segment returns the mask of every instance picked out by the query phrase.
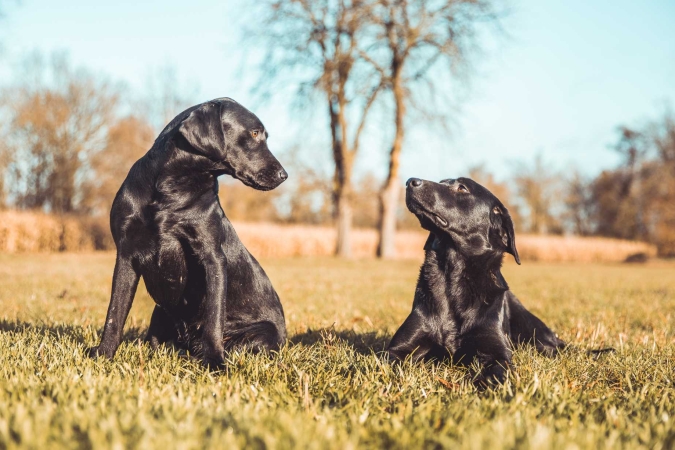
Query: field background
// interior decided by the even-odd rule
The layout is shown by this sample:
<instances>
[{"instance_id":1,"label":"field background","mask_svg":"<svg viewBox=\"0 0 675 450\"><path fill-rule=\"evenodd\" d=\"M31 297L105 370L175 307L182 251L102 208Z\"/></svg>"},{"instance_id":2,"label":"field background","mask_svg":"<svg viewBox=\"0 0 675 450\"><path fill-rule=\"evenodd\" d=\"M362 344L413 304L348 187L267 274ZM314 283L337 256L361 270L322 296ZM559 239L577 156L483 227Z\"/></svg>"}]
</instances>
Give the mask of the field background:
<instances>
[{"instance_id":1,"label":"field background","mask_svg":"<svg viewBox=\"0 0 675 450\"><path fill-rule=\"evenodd\" d=\"M0 210L0 253L62 252L90 252L94 250L115 250L109 228L109 217L93 217L70 215L50 215L35 211ZM656 246L641 242L599 237L589 237L518 234L517 238L517 246L522 260L554 262L621 262L632 256L639 255L648 258L657 256ZM246 246L257 257L274 258L307 256L333 256L336 245L336 227L235 221L237 232ZM398 230L395 240L396 254L399 259L420 259L428 233L417 228L413 230ZM352 246L354 257L366 258L376 255L377 233L373 228L355 228L352 233Z\"/></svg>"},{"instance_id":2,"label":"field background","mask_svg":"<svg viewBox=\"0 0 675 450\"><path fill-rule=\"evenodd\" d=\"M616 346L617 352L595 360L575 350L551 361L522 349L515 354L517 370L505 385L493 391L477 393L463 369L443 364L387 366L377 356L409 311L420 260L383 261L322 258L262 259L263 264L283 300L291 343L275 357L232 354L226 374L210 373L167 348L154 354L137 340L147 328L152 302L141 285L129 319L124 342L113 362L85 359L84 348L96 344L108 302L114 255L106 252L0 255L0 448L96 447L111 448L328 448L386 447L397 448L441 447L464 448L672 448L675 443L675 326L675 263L655 260L643 265L611 264L505 263L504 275L525 305L542 318L566 340L581 348Z\"/></svg>"}]
</instances>

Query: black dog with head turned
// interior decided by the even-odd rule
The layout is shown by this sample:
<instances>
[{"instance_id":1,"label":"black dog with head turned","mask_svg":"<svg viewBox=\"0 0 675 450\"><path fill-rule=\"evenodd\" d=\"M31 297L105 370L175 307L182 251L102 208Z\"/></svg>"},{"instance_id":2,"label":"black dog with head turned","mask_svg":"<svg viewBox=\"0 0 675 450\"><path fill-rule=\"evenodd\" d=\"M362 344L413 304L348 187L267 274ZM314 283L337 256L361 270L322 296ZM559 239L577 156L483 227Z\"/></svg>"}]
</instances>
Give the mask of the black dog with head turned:
<instances>
[{"instance_id":1,"label":"black dog with head turned","mask_svg":"<svg viewBox=\"0 0 675 450\"><path fill-rule=\"evenodd\" d=\"M467 365L476 359L484 368L475 381L481 384L490 380L502 381L511 362L513 344L533 344L539 352L549 356L555 355L565 344L542 321L526 310L510 290L500 271L504 252L512 254L519 265L520 261L516 247L513 222L506 208L492 193L474 181L464 178L443 180L439 183L414 178L407 181L406 203L410 211L416 215L422 225L430 234L424 248L426 253L416 288L412 312L395 334L388 348L389 355L402 360L412 353L414 359L452 357L454 361Z\"/></svg>"},{"instance_id":2,"label":"black dog with head turned","mask_svg":"<svg viewBox=\"0 0 675 450\"><path fill-rule=\"evenodd\" d=\"M166 126L146 155L134 164L116 196L111 211L111 228L117 251L111 299L100 345L90 350L90 355L113 357L121 341L123 328L141 275L156 305L146 339L155 347L161 343L173 341L199 355L204 363L211 366L222 365L226 349L249 346L255 350L275 349L284 343L286 335L283 310L278 297L263 269L243 245L223 212L218 199L218 175L227 174L258 190L273 190L287 178L287 174L267 146L268 133L255 115L233 100L221 98L195 106L181 113Z\"/></svg>"}]
</instances>

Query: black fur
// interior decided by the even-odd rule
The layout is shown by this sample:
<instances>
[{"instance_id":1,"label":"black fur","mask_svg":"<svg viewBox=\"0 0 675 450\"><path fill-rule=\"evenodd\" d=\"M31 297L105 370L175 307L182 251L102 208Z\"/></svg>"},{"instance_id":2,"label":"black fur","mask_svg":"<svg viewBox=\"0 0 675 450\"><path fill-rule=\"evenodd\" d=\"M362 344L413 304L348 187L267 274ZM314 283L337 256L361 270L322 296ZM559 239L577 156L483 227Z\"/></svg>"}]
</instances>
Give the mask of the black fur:
<instances>
[{"instance_id":1,"label":"black fur","mask_svg":"<svg viewBox=\"0 0 675 450\"><path fill-rule=\"evenodd\" d=\"M148 291L156 303L146 339L155 347L166 342L175 342L197 354L206 365L215 366L223 364L225 350L244 346L259 350L276 349L285 342L286 334L283 310L276 292L262 268L241 242L219 204L217 176L228 174L259 190L274 189L287 178L286 172L267 147L267 131L255 115L233 100L221 98L195 106L181 113L167 125L146 155L134 164L116 196L111 211L111 228L117 251L111 299L100 345L89 352L91 356L113 357L121 341L123 327L130 309L140 277L144 279Z\"/></svg>"},{"instance_id":2,"label":"black fur","mask_svg":"<svg viewBox=\"0 0 675 450\"><path fill-rule=\"evenodd\" d=\"M533 344L540 353L551 357L566 346L542 321L528 311L510 290L500 271L504 252L512 254L519 265L520 261L516 247L513 222L503 204L484 187L467 178L445 180L438 183L413 178L407 181L406 202L408 208L430 234L425 247L425 261L422 266L415 293L412 312L395 334L388 347L389 356L401 360L412 354L414 360L451 357L456 362L467 365L477 360L483 368L476 378L476 382L481 385L494 381L503 381L511 362L513 344Z\"/></svg>"}]
</instances>

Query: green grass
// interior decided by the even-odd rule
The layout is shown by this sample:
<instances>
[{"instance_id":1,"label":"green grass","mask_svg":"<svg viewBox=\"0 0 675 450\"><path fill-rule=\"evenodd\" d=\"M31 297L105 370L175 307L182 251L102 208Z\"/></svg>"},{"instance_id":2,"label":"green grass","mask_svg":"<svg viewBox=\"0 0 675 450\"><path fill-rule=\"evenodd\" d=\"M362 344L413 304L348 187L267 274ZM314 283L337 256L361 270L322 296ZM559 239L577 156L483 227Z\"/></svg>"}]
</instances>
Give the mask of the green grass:
<instances>
[{"instance_id":1,"label":"green grass","mask_svg":"<svg viewBox=\"0 0 675 450\"><path fill-rule=\"evenodd\" d=\"M338 448L381 447L401 448L438 447L463 448L671 448L675 446L675 264L661 263L644 266L602 265L507 264L504 273L516 295L565 339L581 347L615 346L619 351L595 360L578 351L550 360L523 349L515 353L516 371L503 386L485 393L476 392L463 369L443 364L387 366L376 356L410 310L418 262L339 261L330 259L295 259L262 261L283 300L291 343L274 358L232 353L226 373L211 373L168 348L155 353L138 341L148 324L152 303L142 286L127 324L125 339L114 361L91 360L84 357L84 348L96 344L107 306L113 265L112 254L0 255L0 448L102 447L107 448Z\"/></svg>"}]
</instances>

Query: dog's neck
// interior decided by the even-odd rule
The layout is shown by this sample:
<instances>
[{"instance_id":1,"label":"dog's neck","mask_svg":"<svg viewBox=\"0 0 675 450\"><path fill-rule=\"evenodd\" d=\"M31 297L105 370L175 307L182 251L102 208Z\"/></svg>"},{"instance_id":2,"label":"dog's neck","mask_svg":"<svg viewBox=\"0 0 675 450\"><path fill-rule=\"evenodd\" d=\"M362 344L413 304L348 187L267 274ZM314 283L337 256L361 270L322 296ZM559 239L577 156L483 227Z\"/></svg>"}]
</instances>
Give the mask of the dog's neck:
<instances>
[{"instance_id":1,"label":"dog's neck","mask_svg":"<svg viewBox=\"0 0 675 450\"><path fill-rule=\"evenodd\" d=\"M185 149L180 140L168 144L169 151L149 152L149 159L146 163L155 169L146 171L155 174L151 181L160 197L161 201L171 205L178 209L182 208L205 196L217 196L218 186L216 168L208 158ZM179 187L184 185L190 185L189 191Z\"/></svg>"},{"instance_id":2,"label":"dog's neck","mask_svg":"<svg viewBox=\"0 0 675 450\"><path fill-rule=\"evenodd\" d=\"M463 311L485 304L490 305L510 288L501 273L502 255L491 255L483 257L467 257L463 255L451 244L444 243L440 245L433 245L426 249L425 261L422 267L420 277L424 277L430 292L424 294L425 299L432 308L453 313L453 315L461 315Z\"/></svg>"}]
</instances>

